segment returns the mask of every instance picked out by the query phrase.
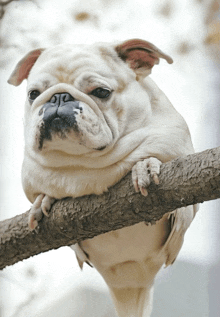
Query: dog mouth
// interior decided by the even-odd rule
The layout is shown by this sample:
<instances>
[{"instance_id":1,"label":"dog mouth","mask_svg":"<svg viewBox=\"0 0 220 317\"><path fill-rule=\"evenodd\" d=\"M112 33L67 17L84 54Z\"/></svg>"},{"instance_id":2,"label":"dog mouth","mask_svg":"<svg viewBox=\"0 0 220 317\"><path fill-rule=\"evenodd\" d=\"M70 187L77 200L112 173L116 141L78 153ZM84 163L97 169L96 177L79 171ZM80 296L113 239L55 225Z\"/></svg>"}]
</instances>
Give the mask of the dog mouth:
<instances>
[{"instance_id":1,"label":"dog mouth","mask_svg":"<svg viewBox=\"0 0 220 317\"><path fill-rule=\"evenodd\" d=\"M76 121L74 117L72 118L67 117L66 119L64 118L56 117L50 122L45 124L45 131L58 133L59 132L67 130L71 128L75 130L76 131L78 130Z\"/></svg>"},{"instance_id":2,"label":"dog mouth","mask_svg":"<svg viewBox=\"0 0 220 317\"><path fill-rule=\"evenodd\" d=\"M99 151L104 151L102 150L106 149L107 146L101 146L103 147L95 148L94 149L94 150Z\"/></svg>"}]
</instances>

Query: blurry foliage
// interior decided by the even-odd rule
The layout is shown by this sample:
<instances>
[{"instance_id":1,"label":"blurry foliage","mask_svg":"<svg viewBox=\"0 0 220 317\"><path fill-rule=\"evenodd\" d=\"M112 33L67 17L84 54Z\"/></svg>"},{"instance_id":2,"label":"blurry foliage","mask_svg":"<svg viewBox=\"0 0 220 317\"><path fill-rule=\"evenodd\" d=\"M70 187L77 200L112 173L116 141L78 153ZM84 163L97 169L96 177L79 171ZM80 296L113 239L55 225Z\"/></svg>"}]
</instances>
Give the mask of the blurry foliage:
<instances>
[{"instance_id":1,"label":"blurry foliage","mask_svg":"<svg viewBox=\"0 0 220 317\"><path fill-rule=\"evenodd\" d=\"M208 7L207 14L206 22L207 24L212 23L212 21L216 19L219 15L220 11L219 12L220 8L220 0L212 0L209 5Z\"/></svg>"},{"instance_id":2,"label":"blurry foliage","mask_svg":"<svg viewBox=\"0 0 220 317\"><path fill-rule=\"evenodd\" d=\"M0 3L0 19L2 18L5 12L7 6L10 2L15 1L20 1L18 0L1 0Z\"/></svg>"},{"instance_id":3,"label":"blurry foliage","mask_svg":"<svg viewBox=\"0 0 220 317\"><path fill-rule=\"evenodd\" d=\"M207 35L204 41L204 44L208 46L211 50L211 54L216 60L220 61L220 2L219 0L216 0L212 1L209 7L209 8L206 21L207 25Z\"/></svg>"},{"instance_id":4,"label":"blurry foliage","mask_svg":"<svg viewBox=\"0 0 220 317\"><path fill-rule=\"evenodd\" d=\"M209 31L207 36L205 40L205 43L208 44L215 44L219 45L220 43L220 21L217 20L217 21L212 22L209 26Z\"/></svg>"},{"instance_id":5,"label":"blurry foliage","mask_svg":"<svg viewBox=\"0 0 220 317\"><path fill-rule=\"evenodd\" d=\"M21 1L19 2L26 1L35 2L35 0L0 0L0 19L2 19L6 10L7 10L7 5L12 2L17 2Z\"/></svg>"},{"instance_id":6,"label":"blurry foliage","mask_svg":"<svg viewBox=\"0 0 220 317\"><path fill-rule=\"evenodd\" d=\"M160 14L164 17L166 18L170 18L172 14L174 11L174 6L172 2L168 1L164 3L161 7L158 12Z\"/></svg>"}]
</instances>

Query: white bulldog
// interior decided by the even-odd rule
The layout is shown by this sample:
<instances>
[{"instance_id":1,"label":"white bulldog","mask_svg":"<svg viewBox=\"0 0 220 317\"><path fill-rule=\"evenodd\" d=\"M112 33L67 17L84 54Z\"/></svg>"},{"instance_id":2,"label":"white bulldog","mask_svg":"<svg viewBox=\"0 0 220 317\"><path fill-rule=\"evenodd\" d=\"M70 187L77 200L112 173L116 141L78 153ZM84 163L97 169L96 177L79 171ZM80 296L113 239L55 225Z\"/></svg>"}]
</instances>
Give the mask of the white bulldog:
<instances>
[{"instance_id":1,"label":"white bulldog","mask_svg":"<svg viewBox=\"0 0 220 317\"><path fill-rule=\"evenodd\" d=\"M25 153L22 171L23 188L28 198L33 204L30 214L29 225L32 230L36 227L43 213L47 215L54 200L70 196L75 197L92 194L101 194L117 182L131 170L135 190L147 195L147 187L152 179L157 184L161 163L194 152L188 128L184 120L164 94L148 76L153 66L159 63L159 58L163 58L170 64L173 60L152 44L143 40L133 39L120 44L68 45L61 45L46 49L38 49L30 52L17 65L9 80L9 84L19 85L24 79L28 79L25 112ZM153 226L147 226L145 222L98 236L74 246L80 266L85 261L92 263L102 275L109 287L119 316L124 317L150 316L152 308L153 284L155 275L163 264L169 265L174 261L182 245L183 237L193 218L196 210L192 205L175 211L165 216Z\"/></svg>"}]
</instances>

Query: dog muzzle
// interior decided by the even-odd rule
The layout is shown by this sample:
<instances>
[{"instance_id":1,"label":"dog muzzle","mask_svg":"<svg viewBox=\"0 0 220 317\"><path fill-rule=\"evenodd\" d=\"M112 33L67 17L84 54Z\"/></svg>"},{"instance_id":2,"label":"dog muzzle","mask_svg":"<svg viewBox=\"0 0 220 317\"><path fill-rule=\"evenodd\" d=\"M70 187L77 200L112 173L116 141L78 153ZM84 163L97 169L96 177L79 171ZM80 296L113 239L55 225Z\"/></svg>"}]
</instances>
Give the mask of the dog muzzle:
<instances>
[{"instance_id":1,"label":"dog muzzle","mask_svg":"<svg viewBox=\"0 0 220 317\"><path fill-rule=\"evenodd\" d=\"M39 113L40 117L43 113L42 121L43 119L45 127L50 130L56 132L60 131L64 129L72 128L77 131L77 125L76 116L80 113L82 113L82 108L79 101L74 99L69 93L63 92L65 93L60 93L54 94L48 102L46 102L40 110Z\"/></svg>"}]
</instances>

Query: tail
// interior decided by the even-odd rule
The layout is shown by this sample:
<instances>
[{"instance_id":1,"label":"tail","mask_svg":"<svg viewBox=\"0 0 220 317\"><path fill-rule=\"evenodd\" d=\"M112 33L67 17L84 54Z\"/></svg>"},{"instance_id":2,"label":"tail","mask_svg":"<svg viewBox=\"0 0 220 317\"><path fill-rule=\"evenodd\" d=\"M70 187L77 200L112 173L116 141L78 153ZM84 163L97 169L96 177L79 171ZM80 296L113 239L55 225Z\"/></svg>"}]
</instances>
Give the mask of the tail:
<instances>
[{"instance_id":1,"label":"tail","mask_svg":"<svg viewBox=\"0 0 220 317\"><path fill-rule=\"evenodd\" d=\"M150 288L145 287L139 288L110 288L110 290L115 306L117 312L119 317L149 317L151 313L152 309L153 295L153 286Z\"/></svg>"}]
</instances>

